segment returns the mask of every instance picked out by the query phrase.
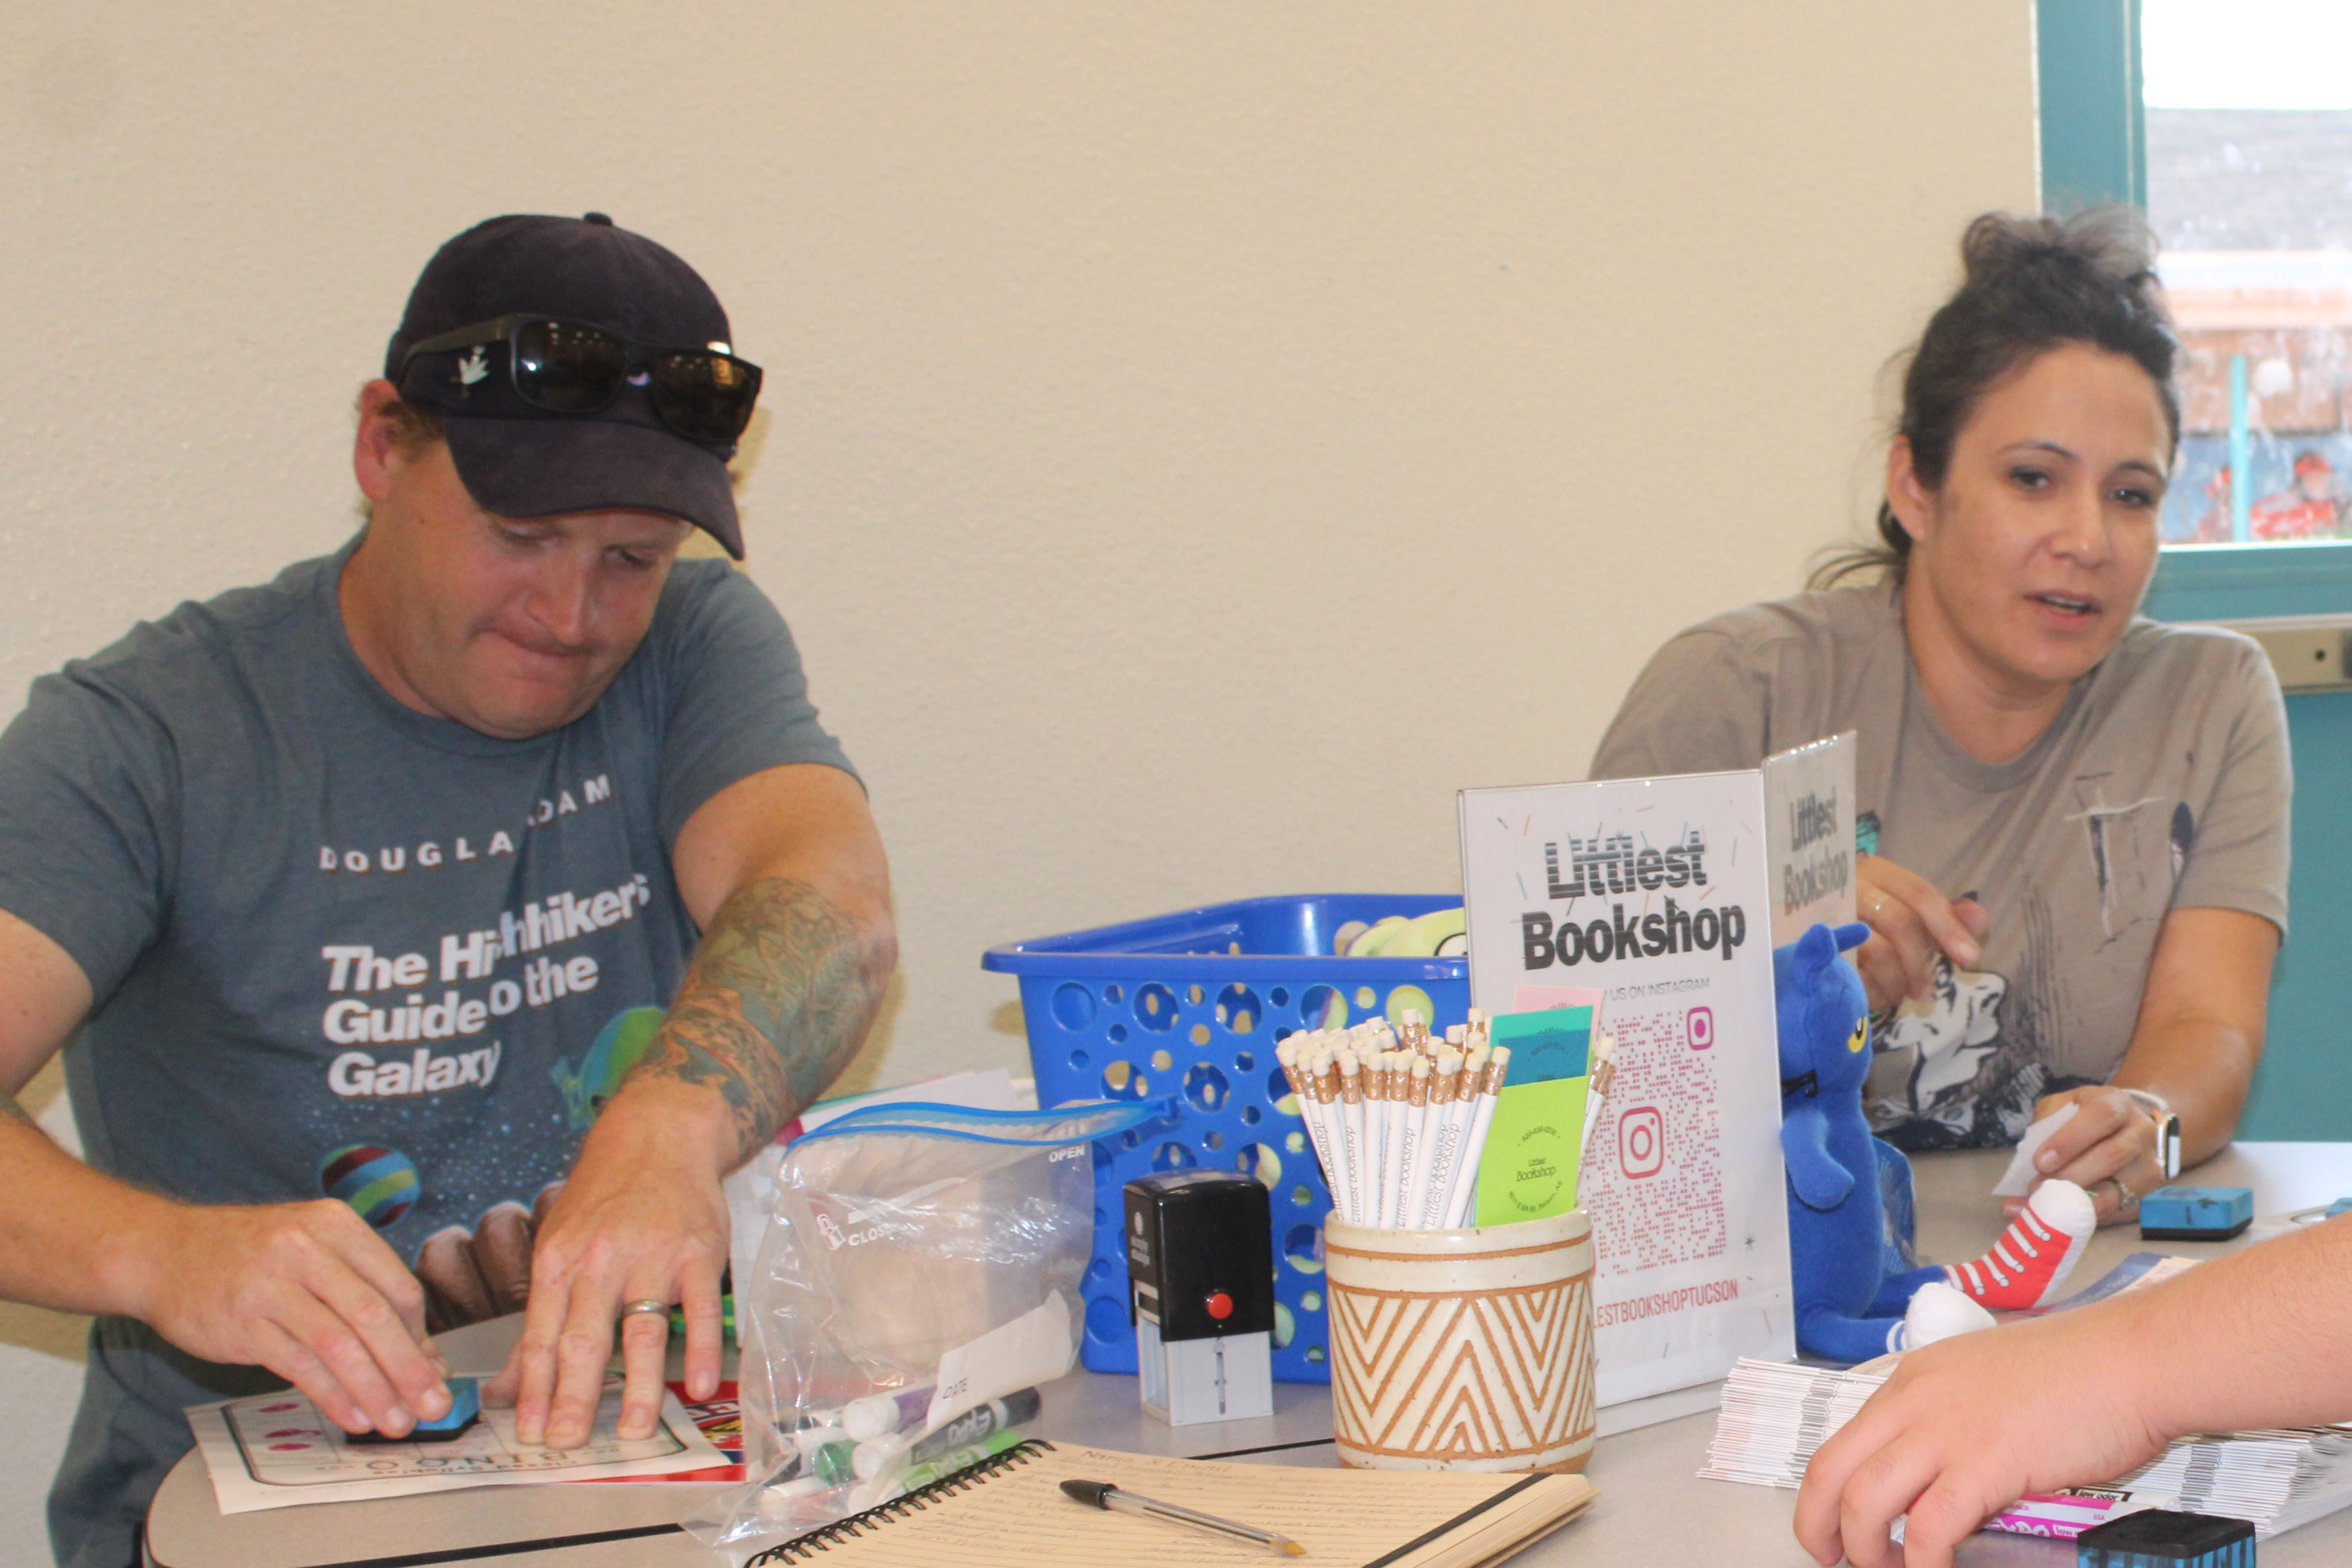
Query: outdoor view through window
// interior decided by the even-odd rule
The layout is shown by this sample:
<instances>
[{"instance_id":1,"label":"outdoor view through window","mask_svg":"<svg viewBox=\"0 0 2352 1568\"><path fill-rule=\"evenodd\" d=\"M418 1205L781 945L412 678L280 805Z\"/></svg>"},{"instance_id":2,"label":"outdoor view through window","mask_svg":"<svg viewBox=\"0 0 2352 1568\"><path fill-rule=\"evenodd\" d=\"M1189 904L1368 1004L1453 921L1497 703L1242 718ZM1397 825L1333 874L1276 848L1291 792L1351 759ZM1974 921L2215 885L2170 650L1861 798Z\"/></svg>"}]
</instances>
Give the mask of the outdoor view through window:
<instances>
[{"instance_id":1,"label":"outdoor view through window","mask_svg":"<svg viewBox=\"0 0 2352 1568\"><path fill-rule=\"evenodd\" d=\"M2352 4L2345 0L2144 0L2142 20L2149 215L2159 245L2158 270L2182 337L2183 443L2161 519L2166 544L2256 543L2352 538Z\"/></svg>"}]
</instances>

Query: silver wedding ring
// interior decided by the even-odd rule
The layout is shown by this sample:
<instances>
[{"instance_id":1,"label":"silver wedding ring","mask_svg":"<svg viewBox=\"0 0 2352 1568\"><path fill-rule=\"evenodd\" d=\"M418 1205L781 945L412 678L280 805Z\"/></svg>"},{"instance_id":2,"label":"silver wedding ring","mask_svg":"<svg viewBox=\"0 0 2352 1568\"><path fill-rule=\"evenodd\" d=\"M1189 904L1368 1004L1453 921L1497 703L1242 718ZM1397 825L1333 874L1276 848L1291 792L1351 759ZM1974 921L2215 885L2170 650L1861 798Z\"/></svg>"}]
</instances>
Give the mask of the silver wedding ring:
<instances>
[{"instance_id":1,"label":"silver wedding ring","mask_svg":"<svg viewBox=\"0 0 2352 1568\"><path fill-rule=\"evenodd\" d=\"M2107 1178L2116 1187L2118 1197L2118 1212L2136 1207L2139 1201L2138 1195L2117 1175Z\"/></svg>"},{"instance_id":2,"label":"silver wedding ring","mask_svg":"<svg viewBox=\"0 0 2352 1568\"><path fill-rule=\"evenodd\" d=\"M658 1314L666 1318L671 1311L670 1304L665 1301L648 1298L625 1303L621 1309L619 1316L623 1321L631 1316L642 1314Z\"/></svg>"}]
</instances>

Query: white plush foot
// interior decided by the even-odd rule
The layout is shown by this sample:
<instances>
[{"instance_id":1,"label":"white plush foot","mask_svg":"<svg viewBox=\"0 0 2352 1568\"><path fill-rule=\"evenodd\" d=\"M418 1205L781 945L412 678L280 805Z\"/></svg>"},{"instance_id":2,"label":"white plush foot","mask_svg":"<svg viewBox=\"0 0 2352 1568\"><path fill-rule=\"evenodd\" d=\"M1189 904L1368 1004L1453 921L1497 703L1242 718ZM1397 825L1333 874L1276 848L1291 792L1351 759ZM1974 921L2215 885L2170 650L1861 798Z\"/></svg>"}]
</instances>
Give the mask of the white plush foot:
<instances>
[{"instance_id":1,"label":"white plush foot","mask_svg":"<svg viewBox=\"0 0 2352 1568\"><path fill-rule=\"evenodd\" d=\"M1890 1350L1915 1349L1945 1339L1996 1325L1992 1314L1963 1292L1947 1283L1931 1281L1916 1291L1908 1305L1904 1322L1890 1334Z\"/></svg>"},{"instance_id":2,"label":"white plush foot","mask_svg":"<svg viewBox=\"0 0 2352 1568\"><path fill-rule=\"evenodd\" d=\"M1981 1304L1993 1309L2014 1310L2042 1306L2053 1300L2096 1228L2095 1207L2086 1191L2073 1182L2053 1179L2040 1185L1999 1241L1982 1256L1968 1263L1945 1266L1949 1283Z\"/></svg>"}]
</instances>

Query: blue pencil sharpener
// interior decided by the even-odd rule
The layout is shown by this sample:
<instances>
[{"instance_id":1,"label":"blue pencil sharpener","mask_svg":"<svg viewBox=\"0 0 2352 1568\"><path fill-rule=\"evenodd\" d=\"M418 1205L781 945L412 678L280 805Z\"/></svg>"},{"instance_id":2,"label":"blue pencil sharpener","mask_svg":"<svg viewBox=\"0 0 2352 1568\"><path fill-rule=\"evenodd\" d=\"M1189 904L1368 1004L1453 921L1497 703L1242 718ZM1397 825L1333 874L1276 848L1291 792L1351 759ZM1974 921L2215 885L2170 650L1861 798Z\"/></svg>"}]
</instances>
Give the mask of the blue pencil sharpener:
<instances>
[{"instance_id":1,"label":"blue pencil sharpener","mask_svg":"<svg viewBox=\"0 0 2352 1568\"><path fill-rule=\"evenodd\" d=\"M2128 1514L2084 1531L2076 1540L2078 1568L2247 1568L2256 1566L2256 1531L2245 1521L2150 1509Z\"/></svg>"},{"instance_id":2,"label":"blue pencil sharpener","mask_svg":"<svg viewBox=\"0 0 2352 1568\"><path fill-rule=\"evenodd\" d=\"M2214 1186L2165 1186L2147 1195L2140 1205L2140 1233L2143 1239L2211 1241L2230 1239L2246 1230L2252 1218L2253 1197L2251 1188Z\"/></svg>"}]
</instances>

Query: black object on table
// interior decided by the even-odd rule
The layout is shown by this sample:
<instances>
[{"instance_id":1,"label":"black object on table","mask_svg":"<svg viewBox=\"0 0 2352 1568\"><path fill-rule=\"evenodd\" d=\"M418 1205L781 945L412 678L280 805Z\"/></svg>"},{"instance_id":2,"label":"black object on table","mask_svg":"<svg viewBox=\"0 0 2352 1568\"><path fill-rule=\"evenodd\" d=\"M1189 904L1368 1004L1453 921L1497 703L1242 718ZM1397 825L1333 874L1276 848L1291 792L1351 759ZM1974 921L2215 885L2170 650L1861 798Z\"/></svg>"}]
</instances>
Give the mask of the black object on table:
<instances>
[{"instance_id":1,"label":"black object on table","mask_svg":"<svg viewBox=\"0 0 2352 1568\"><path fill-rule=\"evenodd\" d=\"M2077 1538L2077 1568L2144 1568L2177 1564L2184 1568L2256 1568L2256 1531L2245 1521L2168 1511L2150 1510L2128 1514L2086 1531Z\"/></svg>"}]
</instances>

